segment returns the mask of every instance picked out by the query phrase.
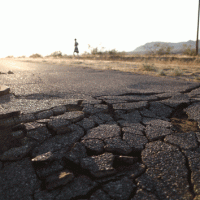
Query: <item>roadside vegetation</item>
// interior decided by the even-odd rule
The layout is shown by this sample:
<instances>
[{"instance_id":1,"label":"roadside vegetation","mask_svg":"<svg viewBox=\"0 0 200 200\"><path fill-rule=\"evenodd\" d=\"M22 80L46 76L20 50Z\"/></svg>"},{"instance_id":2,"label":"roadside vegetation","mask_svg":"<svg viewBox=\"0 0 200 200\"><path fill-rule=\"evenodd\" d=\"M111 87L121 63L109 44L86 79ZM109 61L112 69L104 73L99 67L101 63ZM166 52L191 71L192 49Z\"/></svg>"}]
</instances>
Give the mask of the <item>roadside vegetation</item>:
<instances>
[{"instance_id":1,"label":"roadside vegetation","mask_svg":"<svg viewBox=\"0 0 200 200\"><path fill-rule=\"evenodd\" d=\"M134 54L129 54L125 52L118 52L116 49L106 50L102 46L101 48L88 46L89 52L85 52L79 56L75 56L63 54L61 51L56 51L44 57L37 53L32 55L28 57L22 56L14 59L17 59L28 62L42 62L54 64L60 64L75 67L77 66L88 67L100 70L119 70L125 72L130 72L136 74L144 74L163 77L169 77L182 79L190 81L195 81L200 82L200 55L195 56L195 50L189 46L183 45L182 50L182 54L172 54L173 48L158 43L154 49L155 50L149 49L148 53L144 55ZM13 58L13 55L6 58Z\"/></svg>"},{"instance_id":2,"label":"roadside vegetation","mask_svg":"<svg viewBox=\"0 0 200 200\"><path fill-rule=\"evenodd\" d=\"M30 55L30 58L41 58L43 57L39 54L38 53Z\"/></svg>"}]
</instances>

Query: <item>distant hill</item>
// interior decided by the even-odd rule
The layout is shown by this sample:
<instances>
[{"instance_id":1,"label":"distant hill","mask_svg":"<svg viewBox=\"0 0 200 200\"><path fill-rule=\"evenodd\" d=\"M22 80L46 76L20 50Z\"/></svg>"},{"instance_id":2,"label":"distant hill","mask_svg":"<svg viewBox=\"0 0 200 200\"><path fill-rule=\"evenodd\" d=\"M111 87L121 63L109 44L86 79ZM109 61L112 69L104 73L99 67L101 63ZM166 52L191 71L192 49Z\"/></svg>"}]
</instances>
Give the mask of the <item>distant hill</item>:
<instances>
[{"instance_id":1,"label":"distant hill","mask_svg":"<svg viewBox=\"0 0 200 200\"><path fill-rule=\"evenodd\" d=\"M165 46L173 47L172 51L170 52L173 53L182 53L183 51L183 45L191 46L191 49L195 49L196 47L196 41L188 40L190 41L184 42L173 43L163 42L153 42L147 43L143 45L136 48L135 50L128 52L126 53L132 54L136 54L134 53L141 54L147 54L147 53L156 51L156 45L160 44L162 47L162 45ZM199 51L200 49L200 40L199 42Z\"/></svg>"}]
</instances>

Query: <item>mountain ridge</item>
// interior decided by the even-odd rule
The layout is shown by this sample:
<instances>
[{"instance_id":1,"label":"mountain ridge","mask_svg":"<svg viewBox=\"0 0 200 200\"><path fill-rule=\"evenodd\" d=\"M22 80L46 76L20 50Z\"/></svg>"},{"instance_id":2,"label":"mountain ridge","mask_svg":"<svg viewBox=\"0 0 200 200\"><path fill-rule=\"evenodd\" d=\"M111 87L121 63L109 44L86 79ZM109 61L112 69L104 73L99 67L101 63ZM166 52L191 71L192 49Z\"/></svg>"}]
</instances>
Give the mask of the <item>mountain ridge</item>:
<instances>
[{"instance_id":1,"label":"mountain ridge","mask_svg":"<svg viewBox=\"0 0 200 200\"><path fill-rule=\"evenodd\" d=\"M184 50L184 49L183 45L187 45L189 47L190 45L191 49L196 49L196 41L189 40L186 42L179 42L175 43L169 42L158 42L160 41L154 42L150 42L145 44L138 47L132 51L126 52L130 54L136 54L134 53L141 54L146 54L157 50L155 49L159 47L156 47L156 45L160 44L162 47L162 45L165 46L172 47L171 53L178 54L178 53L182 53ZM200 41L198 41L199 45L200 48Z\"/></svg>"}]
</instances>

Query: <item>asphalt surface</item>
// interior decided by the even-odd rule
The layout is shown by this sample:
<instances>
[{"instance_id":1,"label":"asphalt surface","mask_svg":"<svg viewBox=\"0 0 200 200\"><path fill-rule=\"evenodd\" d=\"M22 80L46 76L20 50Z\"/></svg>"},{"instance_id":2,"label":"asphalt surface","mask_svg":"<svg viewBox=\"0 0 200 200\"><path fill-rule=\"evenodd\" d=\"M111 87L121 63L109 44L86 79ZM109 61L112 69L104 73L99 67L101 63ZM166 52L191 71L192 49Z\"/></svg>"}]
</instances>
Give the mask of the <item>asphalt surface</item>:
<instances>
[{"instance_id":1,"label":"asphalt surface","mask_svg":"<svg viewBox=\"0 0 200 200\"><path fill-rule=\"evenodd\" d=\"M85 199L92 200L100 199L110 200L114 199L119 200L175 200L179 199L190 200L200 200L200 84L162 77L154 77L114 71L103 71L87 68L41 63L33 63L2 59L0 59L0 85L4 85L10 88L10 93L0 96L0 200L19 200L23 199L34 200L47 200ZM176 118L176 124L172 121Z\"/></svg>"},{"instance_id":2,"label":"asphalt surface","mask_svg":"<svg viewBox=\"0 0 200 200\"><path fill-rule=\"evenodd\" d=\"M22 62L11 60L0 60L0 71L6 73L10 71L15 74L2 74L0 78L0 83L9 86L11 90L16 96L26 96L32 94L41 94L52 95L70 98L78 97L91 96L93 97L103 95L116 95L130 93L170 93L183 92L199 86L200 84L160 77L154 77L142 75L136 75L129 73L125 73L117 71L101 71L88 68L76 67L71 67L63 65L48 64L42 63L34 63Z\"/></svg>"}]
</instances>

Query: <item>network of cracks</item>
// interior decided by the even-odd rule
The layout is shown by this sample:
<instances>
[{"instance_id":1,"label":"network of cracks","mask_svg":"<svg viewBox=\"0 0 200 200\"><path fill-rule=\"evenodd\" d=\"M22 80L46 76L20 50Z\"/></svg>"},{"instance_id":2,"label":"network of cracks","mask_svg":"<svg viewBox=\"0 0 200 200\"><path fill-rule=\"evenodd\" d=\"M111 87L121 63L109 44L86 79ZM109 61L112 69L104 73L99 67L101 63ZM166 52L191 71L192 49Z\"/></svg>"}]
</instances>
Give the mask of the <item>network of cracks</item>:
<instances>
[{"instance_id":1,"label":"network of cracks","mask_svg":"<svg viewBox=\"0 0 200 200\"><path fill-rule=\"evenodd\" d=\"M124 94L116 96L103 96L95 97L91 100L72 100L66 104L33 113L24 114L17 111L0 115L0 199L28 199L32 200L47 199L51 200L78 199L87 199L91 200L98 199L120 199L128 200L153 199L157 200L172 199L200 199L200 114L200 89L196 89L176 94L169 93L153 94Z\"/></svg>"}]
</instances>

